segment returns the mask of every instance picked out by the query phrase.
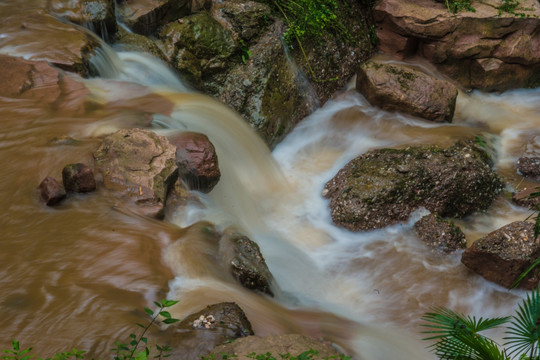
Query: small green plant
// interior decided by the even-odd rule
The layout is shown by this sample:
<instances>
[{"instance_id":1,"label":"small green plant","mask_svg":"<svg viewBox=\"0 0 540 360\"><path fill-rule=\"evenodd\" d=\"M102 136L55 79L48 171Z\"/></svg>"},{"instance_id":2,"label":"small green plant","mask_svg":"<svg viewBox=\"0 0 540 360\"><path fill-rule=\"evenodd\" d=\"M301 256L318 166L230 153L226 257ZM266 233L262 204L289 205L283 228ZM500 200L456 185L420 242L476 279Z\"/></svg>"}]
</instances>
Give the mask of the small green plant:
<instances>
[{"instance_id":1,"label":"small green plant","mask_svg":"<svg viewBox=\"0 0 540 360\"><path fill-rule=\"evenodd\" d=\"M426 313L422 319L428 323L422 326L429 328L425 333L431 335L423 340L437 340L434 344L429 347L441 360L459 359L466 360L508 360L512 359L527 360L538 360L540 356L540 305L540 292L537 288L529 294L522 302L514 315L510 317L486 318L478 318L464 315L445 308L436 308L431 312ZM497 343L480 333L486 330L496 328L510 322L506 332L504 347L500 347Z\"/></svg>"},{"instance_id":2,"label":"small green plant","mask_svg":"<svg viewBox=\"0 0 540 360\"><path fill-rule=\"evenodd\" d=\"M246 64L249 59L250 59L252 54L244 40L240 39L239 42L241 54L241 58L243 63Z\"/></svg>"},{"instance_id":3,"label":"small green plant","mask_svg":"<svg viewBox=\"0 0 540 360\"><path fill-rule=\"evenodd\" d=\"M156 353L152 354L152 348L148 344L148 340L145 335L151 326L157 322L158 315L164 318L162 322L166 324L171 324L180 320L172 317L165 309L174 305L179 301L167 300L164 299L159 302L153 302L159 308L155 311L144 307L144 311L152 318L147 325L139 324L136 325L144 329L138 337L133 333L129 335L131 340L128 344L124 343L115 342L115 348L111 349L114 353L113 360L147 360L152 358L160 360L170 356L172 350L170 346L166 345L156 345ZM29 360L35 356L32 353L32 347L21 350L19 341L13 340L11 349L3 350L4 355L0 356L2 360ZM46 358L38 357L39 360L55 360L84 359L86 351L78 350L74 347L71 351L56 353L54 357L50 357ZM139 346L144 342L144 349L138 351Z\"/></svg>"},{"instance_id":4,"label":"small green plant","mask_svg":"<svg viewBox=\"0 0 540 360\"><path fill-rule=\"evenodd\" d=\"M520 1L518 0L502 0L502 4L501 5L497 7L499 17L500 16L501 16L503 12L504 12L517 16L524 18L526 17L530 17L530 15L523 12L516 10L532 11L535 9L525 8L520 8Z\"/></svg>"},{"instance_id":5,"label":"small green plant","mask_svg":"<svg viewBox=\"0 0 540 360\"><path fill-rule=\"evenodd\" d=\"M472 5L472 0L444 0L446 6L451 13L455 14L461 11L465 11L476 12L476 10Z\"/></svg>"}]
</instances>

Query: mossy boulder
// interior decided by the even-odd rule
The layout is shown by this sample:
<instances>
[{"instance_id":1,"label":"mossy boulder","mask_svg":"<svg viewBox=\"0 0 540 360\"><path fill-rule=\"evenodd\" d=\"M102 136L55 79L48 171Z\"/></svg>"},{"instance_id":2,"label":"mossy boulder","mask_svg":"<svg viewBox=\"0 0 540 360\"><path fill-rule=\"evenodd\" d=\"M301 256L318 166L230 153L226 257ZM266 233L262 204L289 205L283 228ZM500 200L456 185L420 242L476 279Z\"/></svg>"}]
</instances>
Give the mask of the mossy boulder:
<instances>
[{"instance_id":1,"label":"mossy boulder","mask_svg":"<svg viewBox=\"0 0 540 360\"><path fill-rule=\"evenodd\" d=\"M386 110L401 112L436 122L451 122L454 114L458 92L457 88L448 81L438 79L425 73L419 69L402 64L387 63L380 60L370 60L361 65L357 75L356 87L366 98L371 104Z\"/></svg>"},{"instance_id":2,"label":"mossy boulder","mask_svg":"<svg viewBox=\"0 0 540 360\"><path fill-rule=\"evenodd\" d=\"M414 210L423 207L443 217L460 218L481 210L486 210L504 185L492 168L490 159L486 152L471 141L460 141L448 148L442 148L435 146L413 146L402 149L380 149L371 151L352 160L333 178L326 184L323 195L330 200L330 208L333 221L338 225L353 231L375 229L407 220L409 216Z\"/></svg>"}]
</instances>

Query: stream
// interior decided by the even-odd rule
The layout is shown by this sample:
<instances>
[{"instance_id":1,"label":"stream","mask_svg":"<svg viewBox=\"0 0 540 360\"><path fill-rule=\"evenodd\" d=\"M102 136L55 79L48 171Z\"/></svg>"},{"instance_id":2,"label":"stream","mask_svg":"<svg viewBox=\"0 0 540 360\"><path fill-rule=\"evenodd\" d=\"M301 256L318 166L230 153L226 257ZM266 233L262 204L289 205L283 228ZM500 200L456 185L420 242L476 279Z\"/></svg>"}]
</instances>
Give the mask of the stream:
<instances>
[{"instance_id":1,"label":"stream","mask_svg":"<svg viewBox=\"0 0 540 360\"><path fill-rule=\"evenodd\" d=\"M432 252L417 238L411 226L427 211L416 211L408 222L374 231L353 233L332 225L327 201L320 195L325 184L347 162L370 149L415 144L451 145L458 139L482 136L491 148L496 167L508 186L487 212L456 221L470 242L512 221L525 219L530 212L511 204L507 193L531 185L515 173L515 161L522 156L540 156L540 89L508 91L502 94L460 93L453 124L436 124L371 107L354 89L346 89L300 123L271 153L260 139L239 116L220 103L192 91L158 60L138 53L117 53L106 47L94 61L102 77L82 80L91 93L92 105L76 115L30 99L0 98L0 156L3 167L0 182L0 203L5 213L0 219L2 250L0 254L0 318L4 319L0 330L1 348L9 348L12 339L18 339L23 347L33 346L36 353L46 356L75 347L88 350L88 358L108 359L115 340L124 341L145 318L143 308L164 297L181 301L170 312L180 318L217 302L236 301L245 312L257 335L300 333L329 339L360 359L433 359L422 341L421 316L435 305L478 316L509 316L526 292L506 290L469 271L460 262L460 253L444 257ZM148 112L153 113L152 129L161 134L187 130L205 133L216 147L223 178L215 189L165 222L142 216L99 183L97 193L72 196L58 207L48 208L39 199L37 185L48 175L60 179L63 165L76 162L93 163L92 152L100 145L100 137L121 128L144 126ZM279 288L274 299L248 291L220 271L215 259L218 250L203 230L208 221L221 231L231 226L240 228L258 243ZM0 54L30 57L22 44L16 45L17 30L0 35ZM23 12L5 2L0 11ZM173 111L162 111L164 101L174 104ZM65 143L54 139L68 136L77 141Z\"/></svg>"}]
</instances>

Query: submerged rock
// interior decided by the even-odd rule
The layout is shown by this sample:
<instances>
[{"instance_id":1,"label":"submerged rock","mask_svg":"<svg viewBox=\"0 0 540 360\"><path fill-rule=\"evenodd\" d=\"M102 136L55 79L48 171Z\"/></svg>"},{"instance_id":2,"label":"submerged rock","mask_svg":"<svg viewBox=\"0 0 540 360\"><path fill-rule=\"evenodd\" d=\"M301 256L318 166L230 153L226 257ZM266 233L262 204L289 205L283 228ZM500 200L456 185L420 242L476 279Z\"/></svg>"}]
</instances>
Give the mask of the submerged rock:
<instances>
[{"instance_id":1,"label":"submerged rock","mask_svg":"<svg viewBox=\"0 0 540 360\"><path fill-rule=\"evenodd\" d=\"M55 179L49 176L48 176L40 183L39 187L41 199L44 201L47 206L53 206L59 204L66 196L66 192L61 184Z\"/></svg>"},{"instance_id":2,"label":"submerged rock","mask_svg":"<svg viewBox=\"0 0 540 360\"><path fill-rule=\"evenodd\" d=\"M457 88L448 81L437 79L413 67L400 64L393 64L375 60L370 60L360 66L356 83L356 87L366 98L371 104L380 107L385 110L401 112L436 122L451 122L454 114L458 92Z\"/></svg>"},{"instance_id":3,"label":"submerged rock","mask_svg":"<svg viewBox=\"0 0 540 360\"><path fill-rule=\"evenodd\" d=\"M177 177L177 169L175 157L175 147L169 143L167 139L150 131L134 128L136 129L120 130L104 138L103 142L94 153L97 170L102 173L105 186L110 189L120 192L134 199L138 204L154 208L160 211L163 207L168 191Z\"/></svg>"},{"instance_id":4,"label":"submerged rock","mask_svg":"<svg viewBox=\"0 0 540 360\"><path fill-rule=\"evenodd\" d=\"M130 29L139 34L144 35L150 35L160 26L180 18L190 13L190 5L193 0L154 0L150 1L146 0L126 0L118 3L118 13L121 19Z\"/></svg>"},{"instance_id":5,"label":"submerged rock","mask_svg":"<svg viewBox=\"0 0 540 360\"><path fill-rule=\"evenodd\" d=\"M312 355L311 359L315 360L334 359L338 359L340 354L329 342L323 342L304 335L296 334L287 334L283 335L277 335L264 337L254 336L250 336L239 339L233 342L221 345L212 350L212 353L218 360L222 354L232 355L238 360L245 360L252 359L252 354L265 354L270 353L276 358L281 354L288 354L299 359L304 358L300 355L306 353Z\"/></svg>"},{"instance_id":6,"label":"submerged rock","mask_svg":"<svg viewBox=\"0 0 540 360\"><path fill-rule=\"evenodd\" d=\"M514 14L499 9L501 2L473 2L474 12L464 10L452 15L443 3L427 0L402 1L398 0L381 0L375 8L374 13L381 50L388 54L404 57L419 55L436 65L438 69L467 88L476 88L490 91L495 90L500 91L529 86L538 86L540 75L540 7L536 0L521 0Z\"/></svg>"},{"instance_id":7,"label":"submerged rock","mask_svg":"<svg viewBox=\"0 0 540 360\"><path fill-rule=\"evenodd\" d=\"M460 141L450 147L445 149L434 146L413 146L402 149L380 149L371 151L352 160L332 179L327 183L323 192L324 196L330 199L330 208L333 221L338 225L353 231L375 229L406 220L414 210L423 207L443 217L464 217L476 211L487 209L502 187L502 182L492 168L489 156L472 142Z\"/></svg>"},{"instance_id":8,"label":"submerged rock","mask_svg":"<svg viewBox=\"0 0 540 360\"><path fill-rule=\"evenodd\" d=\"M48 7L48 11L61 18L74 23L88 28L102 38L107 41L113 37L117 30L117 26L115 14L115 0L49 0Z\"/></svg>"},{"instance_id":9,"label":"submerged rock","mask_svg":"<svg viewBox=\"0 0 540 360\"><path fill-rule=\"evenodd\" d=\"M540 243L534 239L533 224L529 222L517 221L503 227L474 242L473 245L464 252L461 260L463 264L486 279L508 288L510 288L512 284L540 255ZM539 282L539 269L536 268L522 281L520 287L527 289L533 289L537 287Z\"/></svg>"},{"instance_id":10,"label":"submerged rock","mask_svg":"<svg viewBox=\"0 0 540 360\"><path fill-rule=\"evenodd\" d=\"M536 157L520 157L517 162L517 169L520 174L525 177L536 181L540 181L540 158Z\"/></svg>"},{"instance_id":11,"label":"submerged rock","mask_svg":"<svg viewBox=\"0 0 540 360\"><path fill-rule=\"evenodd\" d=\"M436 215L431 214L423 217L414 224L414 230L420 238L427 246L440 253L447 254L466 247L467 244L465 236L461 229L450 221L444 219Z\"/></svg>"},{"instance_id":12,"label":"submerged rock","mask_svg":"<svg viewBox=\"0 0 540 360\"><path fill-rule=\"evenodd\" d=\"M82 163L75 164L69 164L64 167L62 171L62 175L64 187L68 191L82 193L95 191L96 187L96 183L92 169L88 166Z\"/></svg>"},{"instance_id":13,"label":"submerged rock","mask_svg":"<svg viewBox=\"0 0 540 360\"><path fill-rule=\"evenodd\" d=\"M200 133L190 132L185 132L174 136L169 137L169 141L176 147L176 158L179 177L185 181L190 189L197 190L206 193L210 192L218 182L221 176L218 162L218 158L214 147L206 135Z\"/></svg>"},{"instance_id":14,"label":"submerged rock","mask_svg":"<svg viewBox=\"0 0 540 360\"><path fill-rule=\"evenodd\" d=\"M208 306L202 310L188 316L176 325L172 326L167 329L167 333L171 337L170 341L174 343L174 347L189 355L189 359L200 359L201 356L207 354L218 345L243 337L254 334L251 325L242 309L236 303L230 302L226 302ZM201 317L207 320L208 327L204 326L205 322L201 321Z\"/></svg>"},{"instance_id":15,"label":"submerged rock","mask_svg":"<svg viewBox=\"0 0 540 360\"><path fill-rule=\"evenodd\" d=\"M268 268L264 258L261 253L259 246L253 241L246 236L235 232L226 232L220 241L220 250L224 262L237 281L243 286L248 289L257 291L273 296L271 285L273 281L273 277Z\"/></svg>"}]
</instances>

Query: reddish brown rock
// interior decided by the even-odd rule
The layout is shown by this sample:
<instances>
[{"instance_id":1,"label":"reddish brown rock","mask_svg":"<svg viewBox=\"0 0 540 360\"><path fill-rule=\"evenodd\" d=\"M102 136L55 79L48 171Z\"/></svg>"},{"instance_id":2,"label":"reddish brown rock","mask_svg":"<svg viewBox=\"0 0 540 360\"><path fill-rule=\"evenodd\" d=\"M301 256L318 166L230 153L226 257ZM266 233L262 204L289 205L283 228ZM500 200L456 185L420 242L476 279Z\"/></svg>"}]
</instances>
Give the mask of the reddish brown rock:
<instances>
[{"instance_id":1,"label":"reddish brown rock","mask_svg":"<svg viewBox=\"0 0 540 360\"><path fill-rule=\"evenodd\" d=\"M433 214L431 214L421 218L419 221L414 224L414 228L417 234L420 238L427 246L440 253L447 254L466 247L466 239L464 234L459 227L458 227L451 222Z\"/></svg>"},{"instance_id":2,"label":"reddish brown rock","mask_svg":"<svg viewBox=\"0 0 540 360\"><path fill-rule=\"evenodd\" d=\"M517 169L520 174L525 177L538 181L540 181L540 158L534 157L520 157L517 162Z\"/></svg>"},{"instance_id":3,"label":"reddish brown rock","mask_svg":"<svg viewBox=\"0 0 540 360\"><path fill-rule=\"evenodd\" d=\"M62 171L62 175L64 186L67 191L82 193L95 191L96 187L96 183L92 169L88 166L82 163L78 163L76 164L69 164L64 167Z\"/></svg>"},{"instance_id":4,"label":"reddish brown rock","mask_svg":"<svg viewBox=\"0 0 540 360\"><path fill-rule=\"evenodd\" d=\"M381 0L375 8L374 13L381 51L402 58L416 56L424 57L440 70L465 87L501 91L513 88L537 85L540 69L540 5L536 0L522 0L515 14L497 10L501 3L496 1L476 2L472 4L476 11L461 11L456 14L450 13L444 3L427 0L402 1L398 0Z\"/></svg>"},{"instance_id":5,"label":"reddish brown rock","mask_svg":"<svg viewBox=\"0 0 540 360\"><path fill-rule=\"evenodd\" d=\"M218 162L218 158L214 147L206 135L199 133L189 132L185 132L169 138L170 142L176 146L176 160L178 167L178 173L180 178L184 179L188 186L192 189L207 193L211 191L218 182L221 176Z\"/></svg>"},{"instance_id":6,"label":"reddish brown rock","mask_svg":"<svg viewBox=\"0 0 540 360\"><path fill-rule=\"evenodd\" d=\"M66 193L64 189L60 183L55 179L51 177L47 176L39 185L40 194L42 199L46 204L48 206L53 206L59 203L66 197Z\"/></svg>"},{"instance_id":7,"label":"reddish brown rock","mask_svg":"<svg viewBox=\"0 0 540 360\"><path fill-rule=\"evenodd\" d=\"M400 64L393 64L375 60L370 60L361 65L357 75L356 87L366 98L372 104L386 110L401 112L436 122L451 122L453 117L458 93L457 88L448 81L437 79L415 68Z\"/></svg>"},{"instance_id":8,"label":"reddish brown rock","mask_svg":"<svg viewBox=\"0 0 540 360\"><path fill-rule=\"evenodd\" d=\"M108 188L119 192L133 198L138 204L148 207L150 215L158 215L163 206L169 189L177 178L177 169L175 155L175 147L169 143L165 137L156 134L151 131L134 128L121 130L105 137L101 145L94 153L96 164L96 169L103 174L104 185Z\"/></svg>"},{"instance_id":9,"label":"reddish brown rock","mask_svg":"<svg viewBox=\"0 0 540 360\"><path fill-rule=\"evenodd\" d=\"M518 221L505 226L474 242L472 246L463 253L461 261L466 266L488 280L509 288L519 275L525 271L540 255L540 249L539 242L534 239L533 229L534 223ZM539 281L538 274L538 268L527 276L519 286L526 289L533 289L537 287Z\"/></svg>"}]
</instances>

